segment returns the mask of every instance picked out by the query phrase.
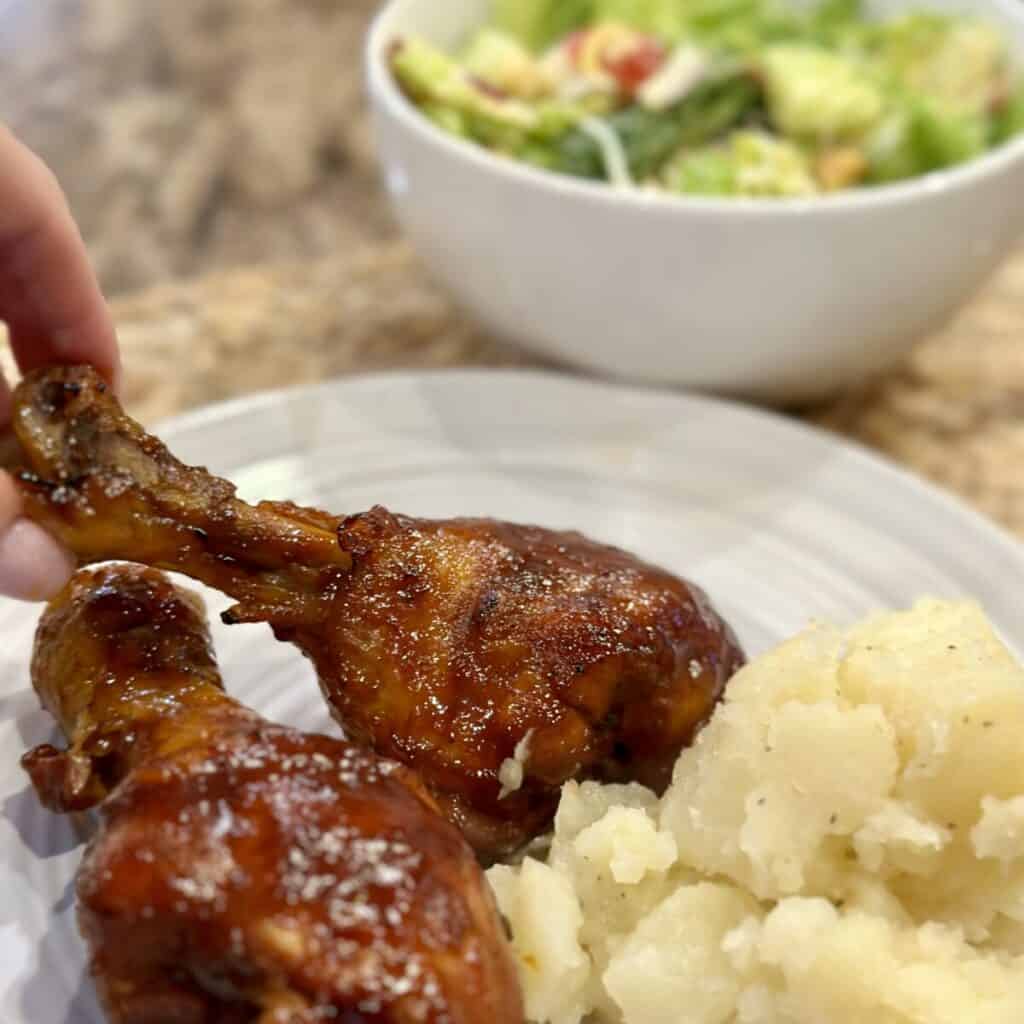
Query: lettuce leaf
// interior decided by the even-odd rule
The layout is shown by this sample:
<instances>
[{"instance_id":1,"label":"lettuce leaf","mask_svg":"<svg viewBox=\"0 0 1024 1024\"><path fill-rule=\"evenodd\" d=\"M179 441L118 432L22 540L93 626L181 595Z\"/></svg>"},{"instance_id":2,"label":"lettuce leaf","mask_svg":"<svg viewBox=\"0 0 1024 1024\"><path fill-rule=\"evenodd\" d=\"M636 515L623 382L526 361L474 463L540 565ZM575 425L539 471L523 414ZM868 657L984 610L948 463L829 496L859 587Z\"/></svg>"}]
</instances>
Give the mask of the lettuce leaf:
<instances>
[{"instance_id":1,"label":"lettuce leaf","mask_svg":"<svg viewBox=\"0 0 1024 1024\"><path fill-rule=\"evenodd\" d=\"M738 131L724 145L687 151L671 167L665 178L668 187L677 192L708 195L735 195L753 197L792 197L813 195L818 191L807 156L795 145L760 132Z\"/></svg>"},{"instance_id":2,"label":"lettuce leaf","mask_svg":"<svg viewBox=\"0 0 1024 1024\"><path fill-rule=\"evenodd\" d=\"M690 150L675 161L664 177L665 184L671 191L687 194L711 196L735 195L737 190L735 161L727 150L719 145Z\"/></svg>"},{"instance_id":3,"label":"lettuce leaf","mask_svg":"<svg viewBox=\"0 0 1024 1024\"><path fill-rule=\"evenodd\" d=\"M1001 111L997 115L995 127L995 141L1004 142L1019 135L1024 133L1024 79L1020 79L1015 85L1008 100Z\"/></svg>"},{"instance_id":4,"label":"lettuce leaf","mask_svg":"<svg viewBox=\"0 0 1024 1024\"><path fill-rule=\"evenodd\" d=\"M492 23L495 28L512 36L529 49L536 52L543 50L578 28L582 27L595 18L594 0L494 0Z\"/></svg>"},{"instance_id":5,"label":"lettuce leaf","mask_svg":"<svg viewBox=\"0 0 1024 1024\"><path fill-rule=\"evenodd\" d=\"M686 0L595 0L595 20L622 23L640 31L659 36L670 41L677 41L685 34L687 25L686 11L688 6Z\"/></svg>"},{"instance_id":6,"label":"lettuce leaf","mask_svg":"<svg viewBox=\"0 0 1024 1024\"><path fill-rule=\"evenodd\" d=\"M903 101L902 105L886 118L868 142L869 179L877 183L890 182L914 177L960 164L984 153L989 146L991 135L991 121L983 115L959 113L943 109L933 101L919 96L910 96Z\"/></svg>"},{"instance_id":7,"label":"lettuce leaf","mask_svg":"<svg viewBox=\"0 0 1024 1024\"><path fill-rule=\"evenodd\" d=\"M721 137L759 105L762 94L751 76L742 71L704 81L677 104L662 111L652 111L639 106L629 107L606 118L606 122L618 136L625 151L630 172L636 180L645 180L659 173L669 159L683 147L701 145ZM566 173L586 178L604 178L606 173L601 148L587 132L577 129L561 140L556 168Z\"/></svg>"},{"instance_id":8,"label":"lettuce leaf","mask_svg":"<svg viewBox=\"0 0 1024 1024\"><path fill-rule=\"evenodd\" d=\"M907 90L933 98L949 108L968 113L981 113L989 107L1002 86L1008 61L1008 50L1003 38L994 27L971 19L932 14L916 13L873 26L871 31L876 62L881 73Z\"/></svg>"},{"instance_id":9,"label":"lettuce leaf","mask_svg":"<svg viewBox=\"0 0 1024 1024\"><path fill-rule=\"evenodd\" d=\"M788 44L767 48L761 56L760 63L765 78L769 109L773 122L784 136L796 139L827 142L856 140L879 125L885 111L885 99L879 87L851 60L822 48L806 45Z\"/></svg>"},{"instance_id":10,"label":"lettuce leaf","mask_svg":"<svg viewBox=\"0 0 1024 1024\"><path fill-rule=\"evenodd\" d=\"M488 27L480 30L473 36L462 54L462 65L471 75L514 97L528 101L538 99L550 92L550 84L542 69L540 60L536 59L516 38Z\"/></svg>"}]
</instances>

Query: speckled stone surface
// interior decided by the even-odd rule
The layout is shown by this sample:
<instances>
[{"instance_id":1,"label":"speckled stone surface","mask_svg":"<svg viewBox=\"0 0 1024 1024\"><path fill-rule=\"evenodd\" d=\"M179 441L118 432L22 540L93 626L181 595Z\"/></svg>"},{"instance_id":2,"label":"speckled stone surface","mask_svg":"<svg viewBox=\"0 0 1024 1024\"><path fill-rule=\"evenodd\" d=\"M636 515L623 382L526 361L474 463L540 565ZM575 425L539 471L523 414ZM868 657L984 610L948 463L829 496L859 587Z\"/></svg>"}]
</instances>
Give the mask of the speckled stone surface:
<instances>
[{"instance_id":1,"label":"speckled stone surface","mask_svg":"<svg viewBox=\"0 0 1024 1024\"><path fill-rule=\"evenodd\" d=\"M107 289L112 294L175 278L256 262L338 257L364 242L386 240L395 234L384 199L376 189L372 148L363 103L361 47L375 0L0 0L0 116L51 164L64 185Z\"/></svg>"},{"instance_id":2,"label":"speckled stone surface","mask_svg":"<svg viewBox=\"0 0 1024 1024\"><path fill-rule=\"evenodd\" d=\"M125 355L128 406L147 422L214 400L371 369L536 363L477 330L429 280L395 230L376 180L362 97L360 46L374 0L0 0L0 116L47 158L64 183L115 308ZM1024 252L945 331L923 342L897 370L805 418L864 442L965 497L987 513L1024 536Z\"/></svg>"}]
</instances>

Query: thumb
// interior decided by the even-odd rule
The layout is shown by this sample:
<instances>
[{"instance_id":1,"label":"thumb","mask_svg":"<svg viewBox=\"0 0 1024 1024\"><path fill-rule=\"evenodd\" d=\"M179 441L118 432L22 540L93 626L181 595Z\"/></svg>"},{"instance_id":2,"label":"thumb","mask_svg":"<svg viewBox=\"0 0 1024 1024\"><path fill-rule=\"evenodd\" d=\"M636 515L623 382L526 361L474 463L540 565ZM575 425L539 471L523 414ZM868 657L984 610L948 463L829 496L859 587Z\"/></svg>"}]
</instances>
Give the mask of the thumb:
<instances>
[{"instance_id":1,"label":"thumb","mask_svg":"<svg viewBox=\"0 0 1024 1024\"><path fill-rule=\"evenodd\" d=\"M45 600L53 596L65 585L76 567L72 556L61 548L42 528L20 516L21 502L13 480L5 473L0 472L0 594L26 601Z\"/></svg>"}]
</instances>

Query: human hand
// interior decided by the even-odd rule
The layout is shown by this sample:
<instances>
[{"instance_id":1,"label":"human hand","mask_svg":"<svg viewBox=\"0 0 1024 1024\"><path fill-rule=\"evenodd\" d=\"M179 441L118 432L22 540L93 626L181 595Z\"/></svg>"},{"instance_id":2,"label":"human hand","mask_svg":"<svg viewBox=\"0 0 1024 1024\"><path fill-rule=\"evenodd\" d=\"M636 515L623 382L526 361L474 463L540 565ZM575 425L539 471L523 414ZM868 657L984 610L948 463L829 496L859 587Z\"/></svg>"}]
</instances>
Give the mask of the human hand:
<instances>
[{"instance_id":1,"label":"human hand","mask_svg":"<svg viewBox=\"0 0 1024 1024\"><path fill-rule=\"evenodd\" d=\"M0 318L7 326L14 355L21 372L53 364L89 363L97 367L116 388L120 372L119 356L112 322L78 230L57 180L42 162L0 124ZM29 601L50 598L67 580L74 567L73 559L37 526L20 517L21 503L13 479L0 471L0 593ZM0 375L0 430L10 419L10 386Z\"/></svg>"}]
</instances>

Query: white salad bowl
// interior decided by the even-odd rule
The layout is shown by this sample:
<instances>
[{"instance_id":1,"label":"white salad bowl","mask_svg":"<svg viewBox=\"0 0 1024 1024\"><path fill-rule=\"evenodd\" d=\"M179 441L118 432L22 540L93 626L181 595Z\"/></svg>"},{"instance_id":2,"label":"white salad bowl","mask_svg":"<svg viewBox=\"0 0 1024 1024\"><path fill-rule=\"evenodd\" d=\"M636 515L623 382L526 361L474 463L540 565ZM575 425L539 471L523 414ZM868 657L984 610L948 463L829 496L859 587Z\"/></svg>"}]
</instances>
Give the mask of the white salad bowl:
<instances>
[{"instance_id":1,"label":"white salad bowl","mask_svg":"<svg viewBox=\"0 0 1024 1024\"><path fill-rule=\"evenodd\" d=\"M778 403L820 399L894 362L914 342L943 324L1006 258L1024 230L1024 137L951 170L892 185L806 199L712 199L626 191L535 169L442 133L403 96L389 69L388 52L395 40L417 34L446 49L456 46L488 17L489 0L392 0L378 16L368 39L368 77L380 158L399 219L434 275L494 334L567 364L634 381L679 384ZM1003 28L1013 51L1024 63L1024 2L1020 0L885 0L874 7L881 16L905 9L938 9L976 13Z\"/></svg>"}]
</instances>

